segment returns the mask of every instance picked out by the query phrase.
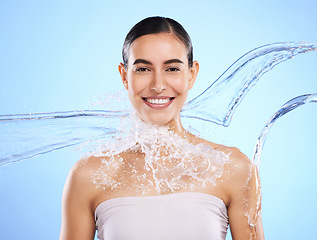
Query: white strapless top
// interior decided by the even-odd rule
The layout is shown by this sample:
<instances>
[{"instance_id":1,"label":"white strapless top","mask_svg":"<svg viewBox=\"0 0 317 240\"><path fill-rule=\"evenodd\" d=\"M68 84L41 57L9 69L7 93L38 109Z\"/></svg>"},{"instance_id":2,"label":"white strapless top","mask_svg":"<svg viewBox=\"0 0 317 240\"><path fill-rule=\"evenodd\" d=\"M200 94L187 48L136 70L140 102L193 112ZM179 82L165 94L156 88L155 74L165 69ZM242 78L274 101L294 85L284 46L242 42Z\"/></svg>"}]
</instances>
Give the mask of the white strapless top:
<instances>
[{"instance_id":1,"label":"white strapless top","mask_svg":"<svg viewBox=\"0 0 317 240\"><path fill-rule=\"evenodd\" d=\"M223 201L219 198L205 193L189 192L177 193L165 195L134 197L124 197L107 200L98 205L95 211L95 220L98 233L97 237L101 240L224 240L228 229L228 220L227 209Z\"/></svg>"}]
</instances>

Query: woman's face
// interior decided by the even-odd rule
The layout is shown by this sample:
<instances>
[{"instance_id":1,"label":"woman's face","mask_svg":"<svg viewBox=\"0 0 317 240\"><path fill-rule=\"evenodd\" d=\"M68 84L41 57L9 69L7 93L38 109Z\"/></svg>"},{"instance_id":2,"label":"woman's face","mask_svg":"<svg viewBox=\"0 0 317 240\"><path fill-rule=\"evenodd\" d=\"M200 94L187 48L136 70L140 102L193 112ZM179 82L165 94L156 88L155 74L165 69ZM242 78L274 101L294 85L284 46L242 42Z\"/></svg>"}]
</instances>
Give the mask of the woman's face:
<instances>
[{"instance_id":1,"label":"woman's face","mask_svg":"<svg viewBox=\"0 0 317 240\"><path fill-rule=\"evenodd\" d=\"M141 117L144 120L157 125L165 125L179 119L179 113L187 97L188 90L192 88L198 72L199 66L197 61L193 62L193 67L189 68L187 56L187 51L183 43L174 36L176 35L169 33L152 34L145 35L136 39L131 45L129 51L128 65L126 69L123 64L119 64L119 71L124 85L127 90L131 102L137 112Z\"/></svg>"}]
</instances>

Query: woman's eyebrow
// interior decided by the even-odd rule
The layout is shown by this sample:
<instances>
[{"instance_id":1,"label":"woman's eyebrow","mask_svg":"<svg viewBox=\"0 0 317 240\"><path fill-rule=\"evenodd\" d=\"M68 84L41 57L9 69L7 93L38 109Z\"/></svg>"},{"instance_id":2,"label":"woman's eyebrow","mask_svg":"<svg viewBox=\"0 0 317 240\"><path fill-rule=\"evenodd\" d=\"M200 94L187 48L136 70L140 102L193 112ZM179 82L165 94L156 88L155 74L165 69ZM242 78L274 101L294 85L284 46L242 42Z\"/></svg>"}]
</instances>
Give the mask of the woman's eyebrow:
<instances>
[{"instance_id":1,"label":"woman's eyebrow","mask_svg":"<svg viewBox=\"0 0 317 240\"><path fill-rule=\"evenodd\" d=\"M144 59L136 59L133 64L133 65L141 63L151 65L153 64L151 62Z\"/></svg>"},{"instance_id":2,"label":"woman's eyebrow","mask_svg":"<svg viewBox=\"0 0 317 240\"><path fill-rule=\"evenodd\" d=\"M183 61L182 61L178 59L171 59L166 61L165 60L164 64L177 63L182 63L183 65Z\"/></svg>"}]
</instances>

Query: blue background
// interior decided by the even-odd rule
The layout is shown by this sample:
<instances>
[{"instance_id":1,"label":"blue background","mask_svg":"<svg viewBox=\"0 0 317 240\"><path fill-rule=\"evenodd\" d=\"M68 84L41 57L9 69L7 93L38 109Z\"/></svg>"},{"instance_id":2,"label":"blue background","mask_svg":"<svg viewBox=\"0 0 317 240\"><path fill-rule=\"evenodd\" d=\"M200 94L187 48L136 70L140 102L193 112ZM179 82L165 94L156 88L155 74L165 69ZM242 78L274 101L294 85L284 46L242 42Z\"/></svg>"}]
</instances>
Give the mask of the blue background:
<instances>
[{"instance_id":1,"label":"blue background","mask_svg":"<svg viewBox=\"0 0 317 240\"><path fill-rule=\"evenodd\" d=\"M317 42L317 4L316 0L246 1L201 1L167 1L163 0L141 1L34 1L1 0L0 8L0 114L44 112L84 109L89 109L91 97L107 94L122 89L117 67L121 59L121 49L125 35L135 23L146 17L155 15L168 16L180 22L191 35L194 46L194 58L200 62L201 68L196 84L190 94L189 99L195 96L206 88L239 57L253 48L269 43L287 41L302 41ZM264 149L260 171L263 191L262 215L266 239L313 239L315 235L315 217L317 210L314 203L317 193L316 186L316 162L317 104L309 104L288 114L277 122L268 136ZM63 186L70 167L81 157L75 149L65 149L0 168L0 239L58 239L61 220L61 198ZM317 52L310 52L296 57L278 66L261 78L260 82L249 92L237 110L229 128L224 129L211 125L207 139L238 147L251 158L257 137L268 119L285 102L298 95L317 92Z\"/></svg>"}]
</instances>

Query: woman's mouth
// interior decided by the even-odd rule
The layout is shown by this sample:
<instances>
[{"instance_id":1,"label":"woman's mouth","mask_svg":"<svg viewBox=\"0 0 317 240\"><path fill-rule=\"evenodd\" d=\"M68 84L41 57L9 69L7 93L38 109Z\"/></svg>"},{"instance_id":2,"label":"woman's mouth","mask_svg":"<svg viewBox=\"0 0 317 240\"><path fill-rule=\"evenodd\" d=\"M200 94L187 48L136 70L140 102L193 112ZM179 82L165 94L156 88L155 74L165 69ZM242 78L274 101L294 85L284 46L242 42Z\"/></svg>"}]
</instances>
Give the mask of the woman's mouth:
<instances>
[{"instance_id":1,"label":"woman's mouth","mask_svg":"<svg viewBox=\"0 0 317 240\"><path fill-rule=\"evenodd\" d=\"M152 108L156 109L160 109L168 107L173 101L176 98L174 97L150 97L148 98L142 98L146 105L147 105Z\"/></svg>"}]
</instances>

